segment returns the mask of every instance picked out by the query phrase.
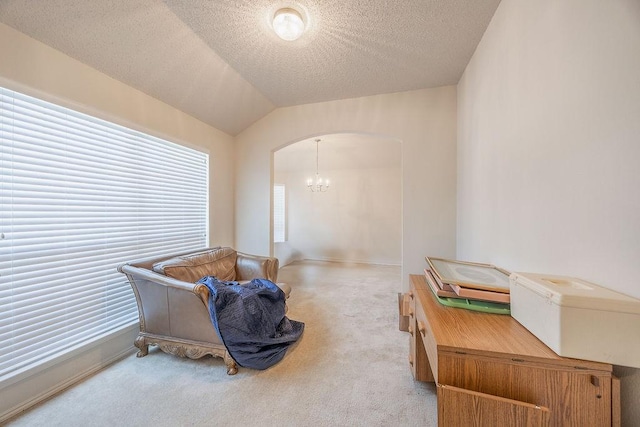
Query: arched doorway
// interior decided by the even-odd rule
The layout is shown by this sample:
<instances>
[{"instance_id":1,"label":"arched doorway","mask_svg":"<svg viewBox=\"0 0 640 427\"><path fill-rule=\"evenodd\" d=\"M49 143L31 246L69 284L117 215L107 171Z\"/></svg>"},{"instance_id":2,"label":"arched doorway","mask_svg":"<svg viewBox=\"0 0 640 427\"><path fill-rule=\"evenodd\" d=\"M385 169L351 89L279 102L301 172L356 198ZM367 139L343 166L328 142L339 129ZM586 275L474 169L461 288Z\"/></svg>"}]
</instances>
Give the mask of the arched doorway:
<instances>
[{"instance_id":1,"label":"arched doorway","mask_svg":"<svg viewBox=\"0 0 640 427\"><path fill-rule=\"evenodd\" d=\"M356 262L378 264L401 265L402 261L402 143L397 139L377 135L350 133L338 133L311 137L293 143L281 148L273 153L273 184L284 187L285 199L285 240L272 242L272 253L280 259L282 265L301 259ZM322 176L330 179L331 183L328 191L320 193L310 191L306 184L308 179L314 176L316 171L316 139L320 139L318 146L318 167ZM272 219L281 217L279 213L272 211ZM273 209L278 209L278 203L272 203Z\"/></svg>"}]
</instances>

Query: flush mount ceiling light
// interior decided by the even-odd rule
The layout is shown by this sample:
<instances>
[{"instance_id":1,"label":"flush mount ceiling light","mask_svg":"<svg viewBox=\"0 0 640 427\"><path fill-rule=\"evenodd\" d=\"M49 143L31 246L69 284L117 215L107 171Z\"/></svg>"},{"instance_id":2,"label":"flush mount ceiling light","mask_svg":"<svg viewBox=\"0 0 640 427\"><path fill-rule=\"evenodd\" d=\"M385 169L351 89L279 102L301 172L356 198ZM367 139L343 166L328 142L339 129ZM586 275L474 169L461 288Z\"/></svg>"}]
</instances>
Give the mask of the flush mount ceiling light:
<instances>
[{"instance_id":1,"label":"flush mount ceiling light","mask_svg":"<svg viewBox=\"0 0 640 427\"><path fill-rule=\"evenodd\" d=\"M279 10L274 14L273 24L273 28L277 35L284 40L289 41L293 41L299 38L304 31L305 26L301 14L293 8L284 8Z\"/></svg>"}]
</instances>

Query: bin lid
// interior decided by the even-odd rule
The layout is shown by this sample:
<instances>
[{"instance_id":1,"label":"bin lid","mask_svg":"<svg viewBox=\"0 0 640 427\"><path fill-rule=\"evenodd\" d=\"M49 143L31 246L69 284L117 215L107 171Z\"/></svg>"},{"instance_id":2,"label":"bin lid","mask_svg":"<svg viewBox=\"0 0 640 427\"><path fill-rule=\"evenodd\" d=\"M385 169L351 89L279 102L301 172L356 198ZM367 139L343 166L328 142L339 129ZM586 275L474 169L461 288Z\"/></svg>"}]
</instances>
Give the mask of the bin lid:
<instances>
[{"instance_id":1,"label":"bin lid","mask_svg":"<svg viewBox=\"0 0 640 427\"><path fill-rule=\"evenodd\" d=\"M559 306L581 308L613 312L620 312L640 315L640 300L591 283L578 278L563 276L517 272L510 275L510 286L522 286L551 301Z\"/></svg>"}]
</instances>

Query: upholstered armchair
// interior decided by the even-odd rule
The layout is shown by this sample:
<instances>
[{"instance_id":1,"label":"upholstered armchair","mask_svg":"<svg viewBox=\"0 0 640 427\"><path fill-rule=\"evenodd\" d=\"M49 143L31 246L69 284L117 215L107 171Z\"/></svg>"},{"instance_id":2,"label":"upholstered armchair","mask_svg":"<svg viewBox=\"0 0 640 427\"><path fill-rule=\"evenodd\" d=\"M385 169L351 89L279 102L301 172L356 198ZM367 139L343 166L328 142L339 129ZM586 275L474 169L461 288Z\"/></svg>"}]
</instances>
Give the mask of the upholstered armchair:
<instances>
[{"instance_id":1,"label":"upholstered armchair","mask_svg":"<svg viewBox=\"0 0 640 427\"><path fill-rule=\"evenodd\" d=\"M139 349L137 356L142 357L148 354L148 345L156 345L165 352L182 357L195 359L208 355L219 357L224 360L229 375L237 374L237 365L219 338L210 318L208 307L209 301L209 290L205 285L194 283L206 275L216 276L219 280L248 281L255 278L265 278L276 283L278 271L278 259L251 255L240 253L230 248L217 247L188 253L144 259L125 263L119 266L118 270L126 275L134 291L139 311L140 331L134 345ZM277 283L288 298L291 289L287 284Z\"/></svg>"}]
</instances>

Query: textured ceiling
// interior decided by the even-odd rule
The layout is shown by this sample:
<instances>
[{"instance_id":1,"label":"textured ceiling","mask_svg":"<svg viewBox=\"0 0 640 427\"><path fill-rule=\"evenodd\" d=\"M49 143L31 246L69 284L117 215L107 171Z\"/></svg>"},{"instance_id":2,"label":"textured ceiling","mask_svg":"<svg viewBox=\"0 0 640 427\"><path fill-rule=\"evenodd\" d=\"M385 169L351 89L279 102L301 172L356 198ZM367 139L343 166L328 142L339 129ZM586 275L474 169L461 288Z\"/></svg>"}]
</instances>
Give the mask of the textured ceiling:
<instances>
[{"instance_id":1,"label":"textured ceiling","mask_svg":"<svg viewBox=\"0 0 640 427\"><path fill-rule=\"evenodd\" d=\"M456 84L485 30L500 0L196 0L0 0L0 21L99 70L230 134L235 135L277 107ZM308 27L300 39L294 42L281 41L271 29L270 20L276 10L287 5L302 12Z\"/></svg>"}]
</instances>

